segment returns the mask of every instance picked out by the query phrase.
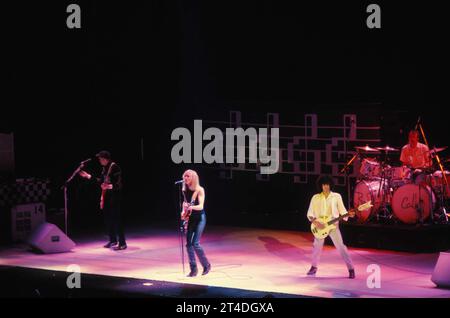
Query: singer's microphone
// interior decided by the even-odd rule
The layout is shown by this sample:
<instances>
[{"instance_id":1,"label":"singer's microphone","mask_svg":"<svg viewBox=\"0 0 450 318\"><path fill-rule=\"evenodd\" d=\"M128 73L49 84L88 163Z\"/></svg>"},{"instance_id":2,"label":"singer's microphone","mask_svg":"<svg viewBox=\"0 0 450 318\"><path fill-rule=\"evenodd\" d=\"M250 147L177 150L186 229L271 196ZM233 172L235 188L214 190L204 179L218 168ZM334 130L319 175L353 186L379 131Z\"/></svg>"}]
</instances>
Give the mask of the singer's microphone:
<instances>
[{"instance_id":1,"label":"singer's microphone","mask_svg":"<svg viewBox=\"0 0 450 318\"><path fill-rule=\"evenodd\" d=\"M81 162L81 164L84 164L89 162L93 159L92 158L88 158L90 159L87 159Z\"/></svg>"},{"instance_id":2,"label":"singer's microphone","mask_svg":"<svg viewBox=\"0 0 450 318\"><path fill-rule=\"evenodd\" d=\"M182 180L179 180L175 182L175 185L179 184L184 182L183 178Z\"/></svg>"},{"instance_id":3,"label":"singer's microphone","mask_svg":"<svg viewBox=\"0 0 450 318\"><path fill-rule=\"evenodd\" d=\"M418 130L418 126L421 120L421 118L419 115L415 128L415 130Z\"/></svg>"}]
</instances>

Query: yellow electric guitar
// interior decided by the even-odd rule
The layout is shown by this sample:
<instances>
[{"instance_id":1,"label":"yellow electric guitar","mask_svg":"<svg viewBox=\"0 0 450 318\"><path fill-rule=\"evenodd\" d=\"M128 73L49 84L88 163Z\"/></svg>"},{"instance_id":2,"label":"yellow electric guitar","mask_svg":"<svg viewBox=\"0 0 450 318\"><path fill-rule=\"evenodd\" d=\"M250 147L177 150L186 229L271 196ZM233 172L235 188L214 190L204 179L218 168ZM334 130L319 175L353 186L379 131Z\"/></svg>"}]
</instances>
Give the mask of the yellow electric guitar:
<instances>
[{"instance_id":1,"label":"yellow electric guitar","mask_svg":"<svg viewBox=\"0 0 450 318\"><path fill-rule=\"evenodd\" d=\"M311 225L311 231L317 239L324 239L329 235L330 231L336 228L336 223L342 219L348 217L353 217L355 214L355 209L350 209L348 213L345 214L333 219L332 216L325 216L316 219L324 225L324 228L320 229L313 223ZM372 207L371 200L357 207L357 211L363 211L368 209Z\"/></svg>"}]
</instances>

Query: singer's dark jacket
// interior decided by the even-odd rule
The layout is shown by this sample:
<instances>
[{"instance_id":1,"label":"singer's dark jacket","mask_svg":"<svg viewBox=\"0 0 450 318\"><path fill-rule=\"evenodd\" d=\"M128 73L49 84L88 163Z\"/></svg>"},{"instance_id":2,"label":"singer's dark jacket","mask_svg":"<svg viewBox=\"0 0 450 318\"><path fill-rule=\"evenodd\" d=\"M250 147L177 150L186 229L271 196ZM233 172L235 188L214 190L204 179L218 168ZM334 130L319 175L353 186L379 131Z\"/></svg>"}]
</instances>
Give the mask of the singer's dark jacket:
<instances>
[{"instance_id":1,"label":"singer's dark jacket","mask_svg":"<svg viewBox=\"0 0 450 318\"><path fill-rule=\"evenodd\" d=\"M104 209L107 209L111 207L111 205L120 204L121 196L121 192L123 187L122 180L122 172L120 167L115 162L111 169L110 176L109 174L110 182L113 186L113 189L109 190L106 190L104 201ZM100 185L104 182L110 166L113 162L109 162L108 165L104 166L101 173L100 177L93 177L92 180Z\"/></svg>"}]
</instances>

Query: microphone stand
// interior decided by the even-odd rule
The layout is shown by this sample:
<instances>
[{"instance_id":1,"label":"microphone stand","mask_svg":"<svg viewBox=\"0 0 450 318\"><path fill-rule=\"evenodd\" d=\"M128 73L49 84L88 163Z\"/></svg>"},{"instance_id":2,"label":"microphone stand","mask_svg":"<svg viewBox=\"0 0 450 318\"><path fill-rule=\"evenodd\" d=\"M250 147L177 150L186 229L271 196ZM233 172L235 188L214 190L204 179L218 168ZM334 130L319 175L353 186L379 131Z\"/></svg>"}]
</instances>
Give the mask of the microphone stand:
<instances>
[{"instance_id":1,"label":"microphone stand","mask_svg":"<svg viewBox=\"0 0 450 318\"><path fill-rule=\"evenodd\" d=\"M388 166L387 161L388 163L388 150L386 150L384 159L381 163L381 175L378 192L377 196L379 199L381 195L381 211L378 211L377 215L377 219L379 222L380 216L380 212L382 212L381 218L382 216L383 220L384 221L392 216L387 206L386 197L387 194L389 190L388 177L387 175L386 177L386 170ZM380 192L383 190L383 193Z\"/></svg>"},{"instance_id":2,"label":"microphone stand","mask_svg":"<svg viewBox=\"0 0 450 318\"><path fill-rule=\"evenodd\" d=\"M357 157L359 157L360 154L357 152L345 165L340 171L340 173L344 173L347 186L348 206L351 206L351 187L349 177L349 172L348 170L350 166Z\"/></svg>"},{"instance_id":3,"label":"microphone stand","mask_svg":"<svg viewBox=\"0 0 450 318\"><path fill-rule=\"evenodd\" d=\"M84 167L85 163L86 162L82 162L79 166L64 183L62 187L61 188L64 192L64 209L65 229L65 233L68 237L68 198L67 189L68 185L73 179L81 170Z\"/></svg>"},{"instance_id":4,"label":"microphone stand","mask_svg":"<svg viewBox=\"0 0 450 318\"><path fill-rule=\"evenodd\" d=\"M181 212L179 211L183 209L183 202L182 195L185 196L182 192L182 187L183 183L178 183L178 203L176 211L176 218L179 222L178 231L180 247L180 254L183 272L183 276L185 276L185 263L184 244L184 225L181 219L179 213Z\"/></svg>"}]
</instances>

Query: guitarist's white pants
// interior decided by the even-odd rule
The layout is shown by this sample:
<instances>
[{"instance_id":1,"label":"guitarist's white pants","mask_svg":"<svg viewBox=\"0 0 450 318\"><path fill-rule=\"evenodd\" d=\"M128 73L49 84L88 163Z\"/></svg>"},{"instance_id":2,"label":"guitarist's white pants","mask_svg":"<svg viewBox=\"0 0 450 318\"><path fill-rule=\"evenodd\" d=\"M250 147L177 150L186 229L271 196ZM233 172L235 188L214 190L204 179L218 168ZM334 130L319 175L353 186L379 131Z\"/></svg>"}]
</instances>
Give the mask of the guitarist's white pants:
<instances>
[{"instance_id":1,"label":"guitarist's white pants","mask_svg":"<svg viewBox=\"0 0 450 318\"><path fill-rule=\"evenodd\" d=\"M336 229L331 231L329 235L334 245L339 252L341 256L344 260L346 264L348 269L354 269L353 264L351 259L348 253L347 247L344 245L341 233L338 226ZM325 239L319 239L315 238L313 245L312 262L312 266L317 267L320 260L321 255Z\"/></svg>"}]
</instances>

